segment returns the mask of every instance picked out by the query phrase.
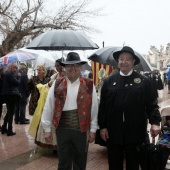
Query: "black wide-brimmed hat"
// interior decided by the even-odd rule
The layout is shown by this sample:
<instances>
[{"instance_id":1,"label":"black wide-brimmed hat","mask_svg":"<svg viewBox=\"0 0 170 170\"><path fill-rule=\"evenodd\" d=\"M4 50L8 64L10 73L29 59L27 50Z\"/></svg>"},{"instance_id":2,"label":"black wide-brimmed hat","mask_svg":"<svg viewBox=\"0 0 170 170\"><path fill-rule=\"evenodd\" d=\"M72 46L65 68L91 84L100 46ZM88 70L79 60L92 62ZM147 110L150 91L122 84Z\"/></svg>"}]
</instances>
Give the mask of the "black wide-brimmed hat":
<instances>
[{"instance_id":1,"label":"black wide-brimmed hat","mask_svg":"<svg viewBox=\"0 0 170 170\"><path fill-rule=\"evenodd\" d=\"M81 64L82 65L88 63L85 61L81 61L80 58L79 54L74 52L69 52L71 53L68 53L66 60L67 61L62 61L61 64L63 66L70 64Z\"/></svg>"},{"instance_id":2,"label":"black wide-brimmed hat","mask_svg":"<svg viewBox=\"0 0 170 170\"><path fill-rule=\"evenodd\" d=\"M118 61L119 55L123 52L127 52L133 55L133 56L135 60L134 66L135 65L136 65L140 63L140 60L138 56L137 56L132 48L127 46L125 46L119 51L117 51L113 53L113 56L116 61Z\"/></svg>"}]
</instances>

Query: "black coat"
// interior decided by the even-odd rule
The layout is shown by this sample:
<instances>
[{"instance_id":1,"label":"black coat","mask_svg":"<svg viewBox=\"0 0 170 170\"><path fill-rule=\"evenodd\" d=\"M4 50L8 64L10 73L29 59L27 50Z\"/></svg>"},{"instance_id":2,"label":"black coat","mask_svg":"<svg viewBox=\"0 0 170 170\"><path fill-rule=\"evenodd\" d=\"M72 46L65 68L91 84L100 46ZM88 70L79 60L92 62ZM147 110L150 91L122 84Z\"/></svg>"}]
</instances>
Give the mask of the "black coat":
<instances>
[{"instance_id":1,"label":"black coat","mask_svg":"<svg viewBox=\"0 0 170 170\"><path fill-rule=\"evenodd\" d=\"M6 71L4 74L3 78L2 91L2 95L18 95L16 96L20 97L20 94L18 88L20 81L20 76L17 76L16 74Z\"/></svg>"},{"instance_id":2,"label":"black coat","mask_svg":"<svg viewBox=\"0 0 170 170\"><path fill-rule=\"evenodd\" d=\"M27 100L29 96L28 83L28 77L26 73L24 73L21 69L20 72L21 76L20 81L18 89L19 88L20 95L21 93L21 98L24 103L27 103Z\"/></svg>"},{"instance_id":3,"label":"black coat","mask_svg":"<svg viewBox=\"0 0 170 170\"><path fill-rule=\"evenodd\" d=\"M122 76L117 72L105 79L101 92L101 98L99 108L98 122L100 129L107 128L109 134L109 138L113 143L118 144L131 144L142 143L145 141L147 124L148 117L150 123L159 125L161 118L158 105L157 104L157 100L153 97L152 93L151 84L150 80L146 77L134 71L131 76Z\"/></svg>"}]
</instances>

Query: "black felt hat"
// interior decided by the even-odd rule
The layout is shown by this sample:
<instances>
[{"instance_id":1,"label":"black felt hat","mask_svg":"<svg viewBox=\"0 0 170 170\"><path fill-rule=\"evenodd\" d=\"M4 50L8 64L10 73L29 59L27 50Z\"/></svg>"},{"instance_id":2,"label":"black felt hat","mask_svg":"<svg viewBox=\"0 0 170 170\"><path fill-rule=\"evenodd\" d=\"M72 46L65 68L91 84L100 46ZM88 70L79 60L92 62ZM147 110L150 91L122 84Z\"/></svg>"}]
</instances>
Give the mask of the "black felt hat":
<instances>
[{"instance_id":1,"label":"black felt hat","mask_svg":"<svg viewBox=\"0 0 170 170\"><path fill-rule=\"evenodd\" d=\"M62 61L61 64L62 65L64 66L70 64L68 65L73 64L81 64L82 65L88 63L85 61L81 61L80 58L79 54L74 52L69 52L71 53L68 53L66 60L67 61Z\"/></svg>"},{"instance_id":2,"label":"black felt hat","mask_svg":"<svg viewBox=\"0 0 170 170\"><path fill-rule=\"evenodd\" d=\"M119 51L117 51L113 53L113 56L116 61L118 61L119 55L123 52L127 52L133 55L133 56L135 60L134 66L135 65L136 65L140 63L140 60L138 56L137 56L132 48L127 46L125 46Z\"/></svg>"}]
</instances>

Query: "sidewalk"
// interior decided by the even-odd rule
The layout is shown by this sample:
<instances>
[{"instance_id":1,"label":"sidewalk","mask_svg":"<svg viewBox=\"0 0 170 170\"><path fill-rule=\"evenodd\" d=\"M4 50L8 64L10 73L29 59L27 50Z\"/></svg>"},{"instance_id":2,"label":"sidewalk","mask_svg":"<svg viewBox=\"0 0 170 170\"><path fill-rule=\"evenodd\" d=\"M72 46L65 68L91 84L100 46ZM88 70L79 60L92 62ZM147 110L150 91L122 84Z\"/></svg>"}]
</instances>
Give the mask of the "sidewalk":
<instances>
[{"instance_id":1,"label":"sidewalk","mask_svg":"<svg viewBox=\"0 0 170 170\"><path fill-rule=\"evenodd\" d=\"M56 170L57 168L57 164L58 160L56 154L52 152L52 150L41 148L34 144L34 140L28 133L28 131L29 125L21 125L19 124L15 125L14 123L14 128L17 134L14 136L10 136L8 137L5 135L0 134L0 170L35 170L39 169L44 170ZM89 147L88 157L87 164L87 170L108 170L107 157L107 152L105 147L100 146L96 144L90 144ZM159 91L159 106L162 107L167 105L170 104L170 94L167 93L167 87L163 90ZM31 116L27 115L27 117L31 119Z\"/></svg>"}]
</instances>

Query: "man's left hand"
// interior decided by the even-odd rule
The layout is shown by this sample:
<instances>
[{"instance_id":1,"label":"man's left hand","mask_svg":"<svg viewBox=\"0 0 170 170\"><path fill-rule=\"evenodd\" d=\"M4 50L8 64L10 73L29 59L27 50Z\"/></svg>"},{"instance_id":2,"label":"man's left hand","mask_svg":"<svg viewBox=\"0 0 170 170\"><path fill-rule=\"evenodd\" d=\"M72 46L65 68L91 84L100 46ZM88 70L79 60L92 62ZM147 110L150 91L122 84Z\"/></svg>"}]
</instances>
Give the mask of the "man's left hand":
<instances>
[{"instance_id":1,"label":"man's left hand","mask_svg":"<svg viewBox=\"0 0 170 170\"><path fill-rule=\"evenodd\" d=\"M90 132L89 135L89 143L93 143L95 141L96 133L92 132Z\"/></svg>"},{"instance_id":2,"label":"man's left hand","mask_svg":"<svg viewBox=\"0 0 170 170\"><path fill-rule=\"evenodd\" d=\"M150 133L152 137L156 137L157 135L161 133L161 129L160 126L156 125L152 124L154 125L151 125Z\"/></svg>"}]
</instances>

